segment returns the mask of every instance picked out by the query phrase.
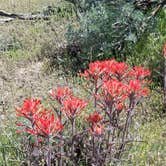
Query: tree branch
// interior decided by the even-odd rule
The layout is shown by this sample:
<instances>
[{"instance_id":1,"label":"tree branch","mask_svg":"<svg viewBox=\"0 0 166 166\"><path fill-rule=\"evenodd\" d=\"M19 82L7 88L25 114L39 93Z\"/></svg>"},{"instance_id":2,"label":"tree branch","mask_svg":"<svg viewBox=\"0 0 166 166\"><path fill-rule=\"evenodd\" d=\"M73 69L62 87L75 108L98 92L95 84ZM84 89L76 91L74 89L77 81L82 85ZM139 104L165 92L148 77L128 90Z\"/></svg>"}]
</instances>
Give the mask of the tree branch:
<instances>
[{"instance_id":1,"label":"tree branch","mask_svg":"<svg viewBox=\"0 0 166 166\"><path fill-rule=\"evenodd\" d=\"M158 4L158 5L153 11L151 14L153 16L155 16L160 10L165 4L166 6L166 0L163 0L162 2Z\"/></svg>"},{"instance_id":2,"label":"tree branch","mask_svg":"<svg viewBox=\"0 0 166 166\"><path fill-rule=\"evenodd\" d=\"M0 16L7 17L9 18L7 19L0 19L0 22L9 22L15 20L13 19L28 20L38 20L42 19L45 20L49 20L50 17L46 16L42 14L32 15L34 14L23 14L9 13L5 11L1 10L0 11Z\"/></svg>"}]
</instances>

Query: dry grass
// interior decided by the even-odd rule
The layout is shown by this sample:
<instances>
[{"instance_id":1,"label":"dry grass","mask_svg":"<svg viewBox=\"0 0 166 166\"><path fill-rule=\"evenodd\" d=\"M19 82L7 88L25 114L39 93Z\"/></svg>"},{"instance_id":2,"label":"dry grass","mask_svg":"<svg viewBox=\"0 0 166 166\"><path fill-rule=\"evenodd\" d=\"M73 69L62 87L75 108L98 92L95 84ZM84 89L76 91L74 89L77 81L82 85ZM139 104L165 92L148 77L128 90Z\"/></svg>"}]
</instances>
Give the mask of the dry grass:
<instances>
[{"instance_id":1,"label":"dry grass","mask_svg":"<svg viewBox=\"0 0 166 166\"><path fill-rule=\"evenodd\" d=\"M1 34L0 39L1 43L1 47L8 51L5 51L1 50L0 54L4 56L12 57L14 59L27 58L39 56L42 54L41 49L45 44L54 43L55 48L65 44L65 37L66 27L65 23L66 21L67 20L63 19L59 21L53 18L49 21L33 21L35 22L29 21L19 21L21 20L16 21L6 24L0 26L0 30ZM10 49L8 48L11 47Z\"/></svg>"},{"instance_id":2,"label":"dry grass","mask_svg":"<svg viewBox=\"0 0 166 166\"><path fill-rule=\"evenodd\" d=\"M53 83L55 86L57 80L55 75L43 76L43 68L42 66L43 62L37 62L42 56L42 48L46 45L53 45L55 49L61 47L66 44L65 36L67 25L68 20L66 18L62 18L58 19L56 16L52 16L49 21L37 20L33 21L29 21L15 20L15 21L0 25L0 86L3 88L0 88L0 94L3 96L0 98L0 102L5 103L6 107L10 107L10 108L21 100L25 99L27 97L42 97L42 94L46 94ZM12 0L0 0L0 9L6 10L8 11L12 9L12 3L17 4L14 10L28 12L29 8L28 3L30 4L34 12L38 8L45 7L54 2L55 4L61 1L57 0ZM9 80L3 80L4 77ZM41 90L43 92L41 95Z\"/></svg>"},{"instance_id":3,"label":"dry grass","mask_svg":"<svg viewBox=\"0 0 166 166\"><path fill-rule=\"evenodd\" d=\"M15 59L24 58L35 57L36 55L39 56L42 54L41 49L45 44L49 44L54 43L54 47L57 48L64 45L66 41L65 40L65 35L67 28L68 19L64 17L59 17L59 15L54 15L56 16L51 16L49 21L37 20L33 21L29 21L15 20L11 22L4 24L0 24L0 55L11 57ZM5 10L9 12L16 12L20 13L35 12L40 11L41 13L43 9L49 5L53 4L56 6L62 6L62 8L64 4L62 0L22 0L24 1L16 0L0 0L0 10ZM14 8L13 4L15 4Z\"/></svg>"},{"instance_id":4,"label":"dry grass","mask_svg":"<svg viewBox=\"0 0 166 166\"><path fill-rule=\"evenodd\" d=\"M41 11L41 9L49 5L58 3L61 0L0 0L0 10L5 10L9 12L28 13L27 12Z\"/></svg>"}]
</instances>

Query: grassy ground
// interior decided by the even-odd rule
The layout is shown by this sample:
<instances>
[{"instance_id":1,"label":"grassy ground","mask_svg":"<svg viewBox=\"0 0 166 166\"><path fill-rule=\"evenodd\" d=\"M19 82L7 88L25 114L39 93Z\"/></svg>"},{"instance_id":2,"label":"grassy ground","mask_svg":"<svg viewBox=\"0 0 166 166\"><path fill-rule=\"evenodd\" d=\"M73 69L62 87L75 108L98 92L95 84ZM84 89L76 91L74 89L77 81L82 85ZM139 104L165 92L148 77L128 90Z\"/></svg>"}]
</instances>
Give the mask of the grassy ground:
<instances>
[{"instance_id":1,"label":"grassy ground","mask_svg":"<svg viewBox=\"0 0 166 166\"><path fill-rule=\"evenodd\" d=\"M141 140L142 142L133 143L135 144L130 149L124 156L124 161L118 166L164 166L166 162L166 140L164 134L166 130L165 126L166 118L162 119L158 119L140 126L137 131L137 140ZM16 127L13 125L16 118L14 114L13 110L8 110L7 116L1 116L1 125L0 130L1 134L0 141L0 163L4 166L5 164L8 166L20 166L24 161L24 154L21 149L21 145L19 143L20 140L18 135L15 133Z\"/></svg>"},{"instance_id":2,"label":"grassy ground","mask_svg":"<svg viewBox=\"0 0 166 166\"><path fill-rule=\"evenodd\" d=\"M166 138L164 133L166 133L166 118L162 119L158 119L144 125L141 125L137 131L139 134L140 140L144 142L134 143L134 145L130 150L128 154L128 159L129 161L127 165L144 166L164 166L166 162Z\"/></svg>"},{"instance_id":3,"label":"grassy ground","mask_svg":"<svg viewBox=\"0 0 166 166\"><path fill-rule=\"evenodd\" d=\"M14 107L17 107L24 99L28 97L47 98L48 92L51 88L55 87L58 84L65 83L64 79L62 79L62 76L58 77L59 72L49 75L45 75L43 71L43 61L39 61L42 55L42 51L43 47L50 45L54 45L54 50L60 46L65 45L65 34L67 23L66 17L60 17L55 15L48 21L39 20L33 21L24 21L16 20L12 22L5 24L0 24L0 133L0 166L20 166L23 161L23 154L19 143L19 139L15 131L15 123L16 119L14 111ZM49 5L61 5L61 2L57 0L22 0L24 1L16 0L0 0L0 10L4 10L8 12L25 13L37 12L41 12Z\"/></svg>"},{"instance_id":4,"label":"grassy ground","mask_svg":"<svg viewBox=\"0 0 166 166\"><path fill-rule=\"evenodd\" d=\"M59 2L61 0L21 0L23 1L17 0L0 0L0 9L3 10L10 12L25 13L29 12L32 13L30 12L42 11L40 10L48 6L49 5L55 4Z\"/></svg>"}]
</instances>

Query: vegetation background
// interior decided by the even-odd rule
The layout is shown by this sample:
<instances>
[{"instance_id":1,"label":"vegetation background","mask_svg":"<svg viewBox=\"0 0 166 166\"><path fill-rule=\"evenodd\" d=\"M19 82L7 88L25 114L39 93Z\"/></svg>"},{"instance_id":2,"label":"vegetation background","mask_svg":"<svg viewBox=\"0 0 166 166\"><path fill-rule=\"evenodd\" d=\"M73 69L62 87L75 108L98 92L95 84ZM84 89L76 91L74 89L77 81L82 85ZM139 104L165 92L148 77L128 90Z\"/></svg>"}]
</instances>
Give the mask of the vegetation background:
<instances>
[{"instance_id":1,"label":"vegetation background","mask_svg":"<svg viewBox=\"0 0 166 166\"><path fill-rule=\"evenodd\" d=\"M49 90L61 84L68 85L74 89L80 96L84 96L88 95L80 88L83 83L77 76L76 73L86 68L89 62L99 60L114 58L120 61L125 61L133 65L139 65L150 68L152 72L151 96L143 101L138 108L138 115L135 120L139 123L133 127L133 133L144 142L135 143L124 155L124 161L122 165L138 165L142 166L147 165L162 166L166 164L166 119L162 104L163 98L163 82L164 60L162 53L163 44L166 42L166 2L162 0L145 1L139 0L126 1L122 0L113 1L101 0L82 0L26 0L22 1L16 0L0 0L0 11L5 11L9 13L38 15L41 14L50 18L47 20L42 19L28 20L15 19L9 22L4 22L5 16L0 16L0 134L0 165L5 166L19 166L25 164L26 153L22 151L19 137L16 133L16 125L15 127L16 118L14 109L21 104L24 99L30 97L36 97L44 100L46 105L49 105L47 94Z\"/></svg>"}]
</instances>

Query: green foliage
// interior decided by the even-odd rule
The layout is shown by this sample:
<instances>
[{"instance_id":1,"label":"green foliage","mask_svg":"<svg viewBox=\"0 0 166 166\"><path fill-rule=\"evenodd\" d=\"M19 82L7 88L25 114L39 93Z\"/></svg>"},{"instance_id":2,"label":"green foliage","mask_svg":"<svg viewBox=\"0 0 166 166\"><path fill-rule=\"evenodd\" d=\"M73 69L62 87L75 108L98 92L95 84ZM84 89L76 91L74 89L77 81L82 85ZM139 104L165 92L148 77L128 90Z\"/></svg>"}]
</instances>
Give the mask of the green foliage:
<instances>
[{"instance_id":1,"label":"green foliage","mask_svg":"<svg viewBox=\"0 0 166 166\"><path fill-rule=\"evenodd\" d=\"M107 41L108 40L110 35L108 29L110 29L109 18L107 14L103 5L99 4L98 6L94 7L91 8L84 16L80 18L80 24L79 28L74 28L70 26L68 30L67 37L69 44L69 45L73 45L78 46L81 50L80 55L79 53L75 55L75 63L77 68L81 67L78 65L83 64L80 66L85 67L87 64L87 62L93 61L97 58L99 59L103 59L102 55L96 55L98 54L96 53L101 52L104 50L108 50L109 45ZM73 53L69 54L71 59L73 57ZM96 57L94 55L98 56Z\"/></svg>"},{"instance_id":2,"label":"green foliage","mask_svg":"<svg viewBox=\"0 0 166 166\"><path fill-rule=\"evenodd\" d=\"M44 16L45 15L50 15L48 16L52 15L56 16L58 18L65 18L63 17L68 18L73 17L75 14L73 5L69 4L71 3L63 2L58 2L60 3L53 5L55 4L46 7L43 11Z\"/></svg>"},{"instance_id":3,"label":"green foliage","mask_svg":"<svg viewBox=\"0 0 166 166\"><path fill-rule=\"evenodd\" d=\"M144 33L144 34L140 40L133 46L129 46L128 49L128 53L127 60L130 64L137 65L142 65L150 68L152 72L152 80L157 84L162 84L163 78L164 64L163 51L162 53L163 46L166 40L166 21L165 23L166 15L166 10L162 10L154 23L156 24L156 28L153 29L149 32Z\"/></svg>"},{"instance_id":4,"label":"green foliage","mask_svg":"<svg viewBox=\"0 0 166 166\"><path fill-rule=\"evenodd\" d=\"M143 35L149 35L148 30L152 31L158 21L161 22L160 28L164 29L164 18L155 17L151 17L151 13L153 5L157 3L155 1L151 4L147 4L151 7L147 7L146 10L138 8L138 2L136 5L133 0L131 2L119 0L115 2L103 1L102 0L97 2L91 1L83 1L84 5L81 4L80 1L77 1L77 5L74 6L77 8L79 26L69 26L67 36L68 43L69 47L73 47L73 45L79 47L80 49L77 53L73 54L69 54L69 59L73 62L74 70L77 70L81 68L85 68L89 62L97 60L101 60L110 58L114 57L122 61L126 60L133 52L132 48L137 44L139 45L140 40L144 40L145 36Z\"/></svg>"}]
</instances>

